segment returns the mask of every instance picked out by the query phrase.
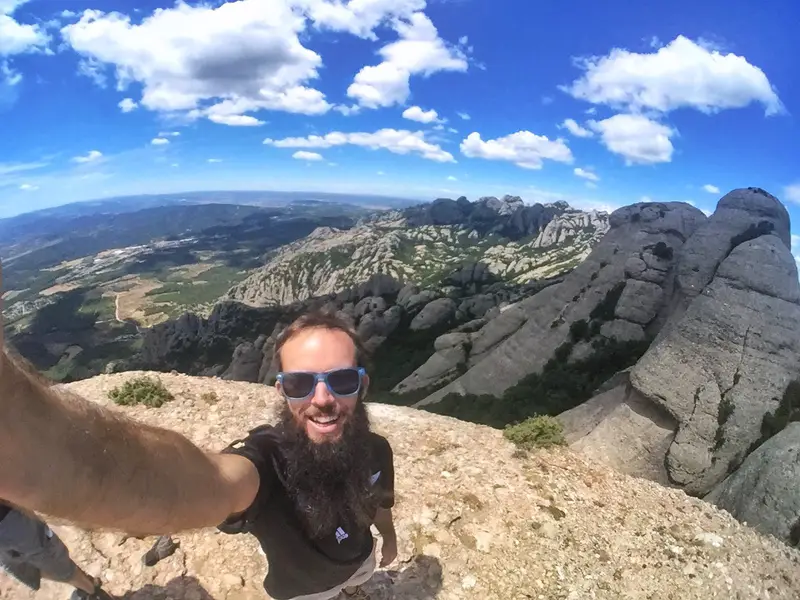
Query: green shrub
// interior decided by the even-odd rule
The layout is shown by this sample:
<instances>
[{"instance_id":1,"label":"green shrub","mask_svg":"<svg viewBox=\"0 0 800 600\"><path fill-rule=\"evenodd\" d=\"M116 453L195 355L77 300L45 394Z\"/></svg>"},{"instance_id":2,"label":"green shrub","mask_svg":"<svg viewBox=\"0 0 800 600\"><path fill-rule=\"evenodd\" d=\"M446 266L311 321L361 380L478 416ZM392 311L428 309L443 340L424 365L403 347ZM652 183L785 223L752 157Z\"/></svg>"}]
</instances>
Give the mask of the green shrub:
<instances>
[{"instance_id":1,"label":"green shrub","mask_svg":"<svg viewBox=\"0 0 800 600\"><path fill-rule=\"evenodd\" d=\"M213 391L209 391L203 393L200 398L204 402L211 405L216 404L219 400L218 395Z\"/></svg>"},{"instance_id":2,"label":"green shrub","mask_svg":"<svg viewBox=\"0 0 800 600\"><path fill-rule=\"evenodd\" d=\"M145 376L140 376L127 381L121 386L116 387L108 393L109 398L118 405L129 406L141 404L148 407L155 408L161 407L165 402L173 400L173 396L159 379Z\"/></svg>"},{"instance_id":3,"label":"green shrub","mask_svg":"<svg viewBox=\"0 0 800 600\"><path fill-rule=\"evenodd\" d=\"M531 417L516 425L506 427L504 431L504 437L523 450L528 450L538 447L549 447L557 445L565 445L566 441L563 434L563 427L561 423L556 417L544 415Z\"/></svg>"}]
</instances>

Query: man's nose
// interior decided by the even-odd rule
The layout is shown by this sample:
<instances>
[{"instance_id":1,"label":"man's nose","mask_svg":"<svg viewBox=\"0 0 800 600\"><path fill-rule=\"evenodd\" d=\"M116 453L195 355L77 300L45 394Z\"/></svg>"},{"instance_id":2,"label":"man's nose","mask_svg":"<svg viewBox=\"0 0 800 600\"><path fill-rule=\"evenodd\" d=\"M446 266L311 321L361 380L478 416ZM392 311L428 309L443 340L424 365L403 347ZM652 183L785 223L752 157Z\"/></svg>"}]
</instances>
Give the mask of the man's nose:
<instances>
[{"instance_id":1,"label":"man's nose","mask_svg":"<svg viewBox=\"0 0 800 600\"><path fill-rule=\"evenodd\" d=\"M327 406L335 403L335 397L330 392L326 384L321 381L317 381L314 393L311 399L312 404L319 407Z\"/></svg>"}]
</instances>

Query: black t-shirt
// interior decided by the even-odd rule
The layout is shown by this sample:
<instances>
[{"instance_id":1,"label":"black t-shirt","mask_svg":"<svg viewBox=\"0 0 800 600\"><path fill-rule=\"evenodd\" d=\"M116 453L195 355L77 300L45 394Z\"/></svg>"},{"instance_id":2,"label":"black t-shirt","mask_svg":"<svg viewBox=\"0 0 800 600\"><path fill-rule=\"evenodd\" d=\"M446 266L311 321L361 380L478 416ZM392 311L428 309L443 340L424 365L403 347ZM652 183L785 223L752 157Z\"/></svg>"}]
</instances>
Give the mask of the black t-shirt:
<instances>
[{"instance_id":1,"label":"black t-shirt","mask_svg":"<svg viewBox=\"0 0 800 600\"><path fill-rule=\"evenodd\" d=\"M373 548L373 539L369 526L358 529L338 527L334 533L319 539L311 539L301 524L291 497L285 487L280 458L282 436L279 428L266 425L250 431L248 437L233 443L222 452L242 455L254 463L260 476L260 486L254 503L243 513L232 516L218 527L224 533L252 533L258 540L268 559L268 572L264 581L264 586L269 595L277 600L281 600L328 590L347 581L370 555ZM371 482L377 489L378 506L388 509L394 505L394 478L392 450L387 440L372 432L370 439L373 464Z\"/></svg>"}]
</instances>

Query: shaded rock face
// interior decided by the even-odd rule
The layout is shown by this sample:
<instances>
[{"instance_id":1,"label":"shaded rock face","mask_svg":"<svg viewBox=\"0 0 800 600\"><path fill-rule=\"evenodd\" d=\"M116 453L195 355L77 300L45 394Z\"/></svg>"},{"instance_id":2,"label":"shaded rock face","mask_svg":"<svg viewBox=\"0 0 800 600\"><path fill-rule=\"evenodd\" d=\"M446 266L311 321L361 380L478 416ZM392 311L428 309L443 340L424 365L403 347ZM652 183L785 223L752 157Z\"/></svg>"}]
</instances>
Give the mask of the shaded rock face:
<instances>
[{"instance_id":1,"label":"shaded rock face","mask_svg":"<svg viewBox=\"0 0 800 600\"><path fill-rule=\"evenodd\" d=\"M410 329L413 331L438 327L452 320L455 315L456 305L452 299L448 298L440 298L429 303L415 316L410 325Z\"/></svg>"},{"instance_id":2,"label":"shaded rock face","mask_svg":"<svg viewBox=\"0 0 800 600\"><path fill-rule=\"evenodd\" d=\"M800 473L800 423L794 422L756 449L735 472L714 488L705 499L730 512L734 517L749 524L765 534L772 535L796 547L800 542Z\"/></svg>"},{"instance_id":3,"label":"shaded rock face","mask_svg":"<svg viewBox=\"0 0 800 600\"><path fill-rule=\"evenodd\" d=\"M515 449L497 430L407 408L372 404L367 407L375 430L389 440L394 454L396 505L393 509L398 537L398 560L387 568L379 568L363 589L374 600L507 600L526 597L648 600L671 597L689 600L756 599L795 600L800 580L800 553L747 528L711 504L621 473L566 449L536 451L523 458L515 458ZM52 524L79 564L100 580L110 595L131 600L266 600L262 584L268 565L252 535L223 535L212 528L176 533L177 551L153 567L144 567L140 559L156 538L139 539L108 531L86 531L62 523ZM258 424L274 421L281 402L275 390L268 386L164 374L159 377L176 399L160 408L118 407L119 413L145 423L178 431L209 452L217 452ZM0 576L0 598L11 600L65 600L71 591L63 585L45 581L40 592L29 591L8 577ZM141 372L97 377L68 385L67 389L100 404L107 404L106 392ZM211 406L201 400L202 394L213 391L220 400Z\"/></svg>"},{"instance_id":4,"label":"shaded rock face","mask_svg":"<svg viewBox=\"0 0 800 600\"><path fill-rule=\"evenodd\" d=\"M639 434L629 435L637 427L628 420L617 418L618 409L591 413L590 406L608 406L608 396L601 394L574 411L564 412L573 444L597 457L606 452L620 468L677 486L694 495L706 495L741 464L754 444L761 438L764 415L775 412L788 385L800 372L800 289L795 262L790 250L788 214L776 199L760 189L733 190L720 200L718 211L690 235L682 247L673 249L674 267L665 269L670 253L661 248L625 261L626 274L640 282L636 286L655 286L654 278L644 275L651 271L665 272L661 300L655 301L658 293L637 295L643 302L627 303L625 299L632 281L628 281L615 311L641 327L659 304L657 315L645 328L650 334L657 333L655 342L630 371L630 388L624 394L635 394L637 405L648 409L639 411ZM735 487L729 486L727 505L750 502L745 498L733 499ZM608 441L617 436L628 448L608 450ZM614 321L604 324L601 333L621 326ZM618 330L617 335L639 335L626 324L629 333ZM611 216L612 225L618 224L619 213ZM667 414L668 420L647 416Z\"/></svg>"},{"instance_id":5,"label":"shaded rock face","mask_svg":"<svg viewBox=\"0 0 800 600\"><path fill-rule=\"evenodd\" d=\"M765 235L737 246L718 268L713 279L669 328L668 332L644 355L631 372L631 384L645 396L672 414L678 423L678 431L665 459L670 479L691 493L705 494L741 461L748 449L759 437L764 414L775 410L788 384L800 371L800 285L794 260L788 247L776 235Z\"/></svg>"},{"instance_id":6,"label":"shaded rock face","mask_svg":"<svg viewBox=\"0 0 800 600\"><path fill-rule=\"evenodd\" d=\"M448 393L500 395L527 375L539 372L554 355L557 348L569 339L569 326L578 320L625 321L649 330L660 327L662 311L666 310L664 298L670 296L673 286L675 257L685 241L707 219L700 210L683 203L648 203L629 206L614 212L609 219L611 228L586 259L558 284L551 286L524 300L492 320L473 337L468 372L422 401L421 405L438 401ZM624 286L621 297L601 315L593 317L593 313L619 286ZM648 271L663 273L662 282L658 284L638 278ZM631 259L640 260L645 266L636 272L625 267Z\"/></svg>"}]
</instances>

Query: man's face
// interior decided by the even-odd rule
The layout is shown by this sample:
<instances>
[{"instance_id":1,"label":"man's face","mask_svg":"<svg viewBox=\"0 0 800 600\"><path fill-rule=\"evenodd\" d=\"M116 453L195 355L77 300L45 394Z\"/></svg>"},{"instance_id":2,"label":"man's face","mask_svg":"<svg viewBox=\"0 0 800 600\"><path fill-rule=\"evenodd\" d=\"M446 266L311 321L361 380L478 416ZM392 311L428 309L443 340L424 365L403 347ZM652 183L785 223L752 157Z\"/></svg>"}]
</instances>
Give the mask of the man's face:
<instances>
[{"instance_id":1,"label":"man's face","mask_svg":"<svg viewBox=\"0 0 800 600\"><path fill-rule=\"evenodd\" d=\"M282 370L287 372L298 371L321 373L343 368L351 368L356 366L356 348L350 337L344 331L321 328L311 328L296 334L285 343L280 352ZM317 382L312 396L304 401L287 401L291 412L298 426L313 443L325 443L339 440L346 424L352 416L358 401L358 396L338 397L332 394L324 382ZM368 379L365 375L362 385L362 396L368 384Z\"/></svg>"}]
</instances>

